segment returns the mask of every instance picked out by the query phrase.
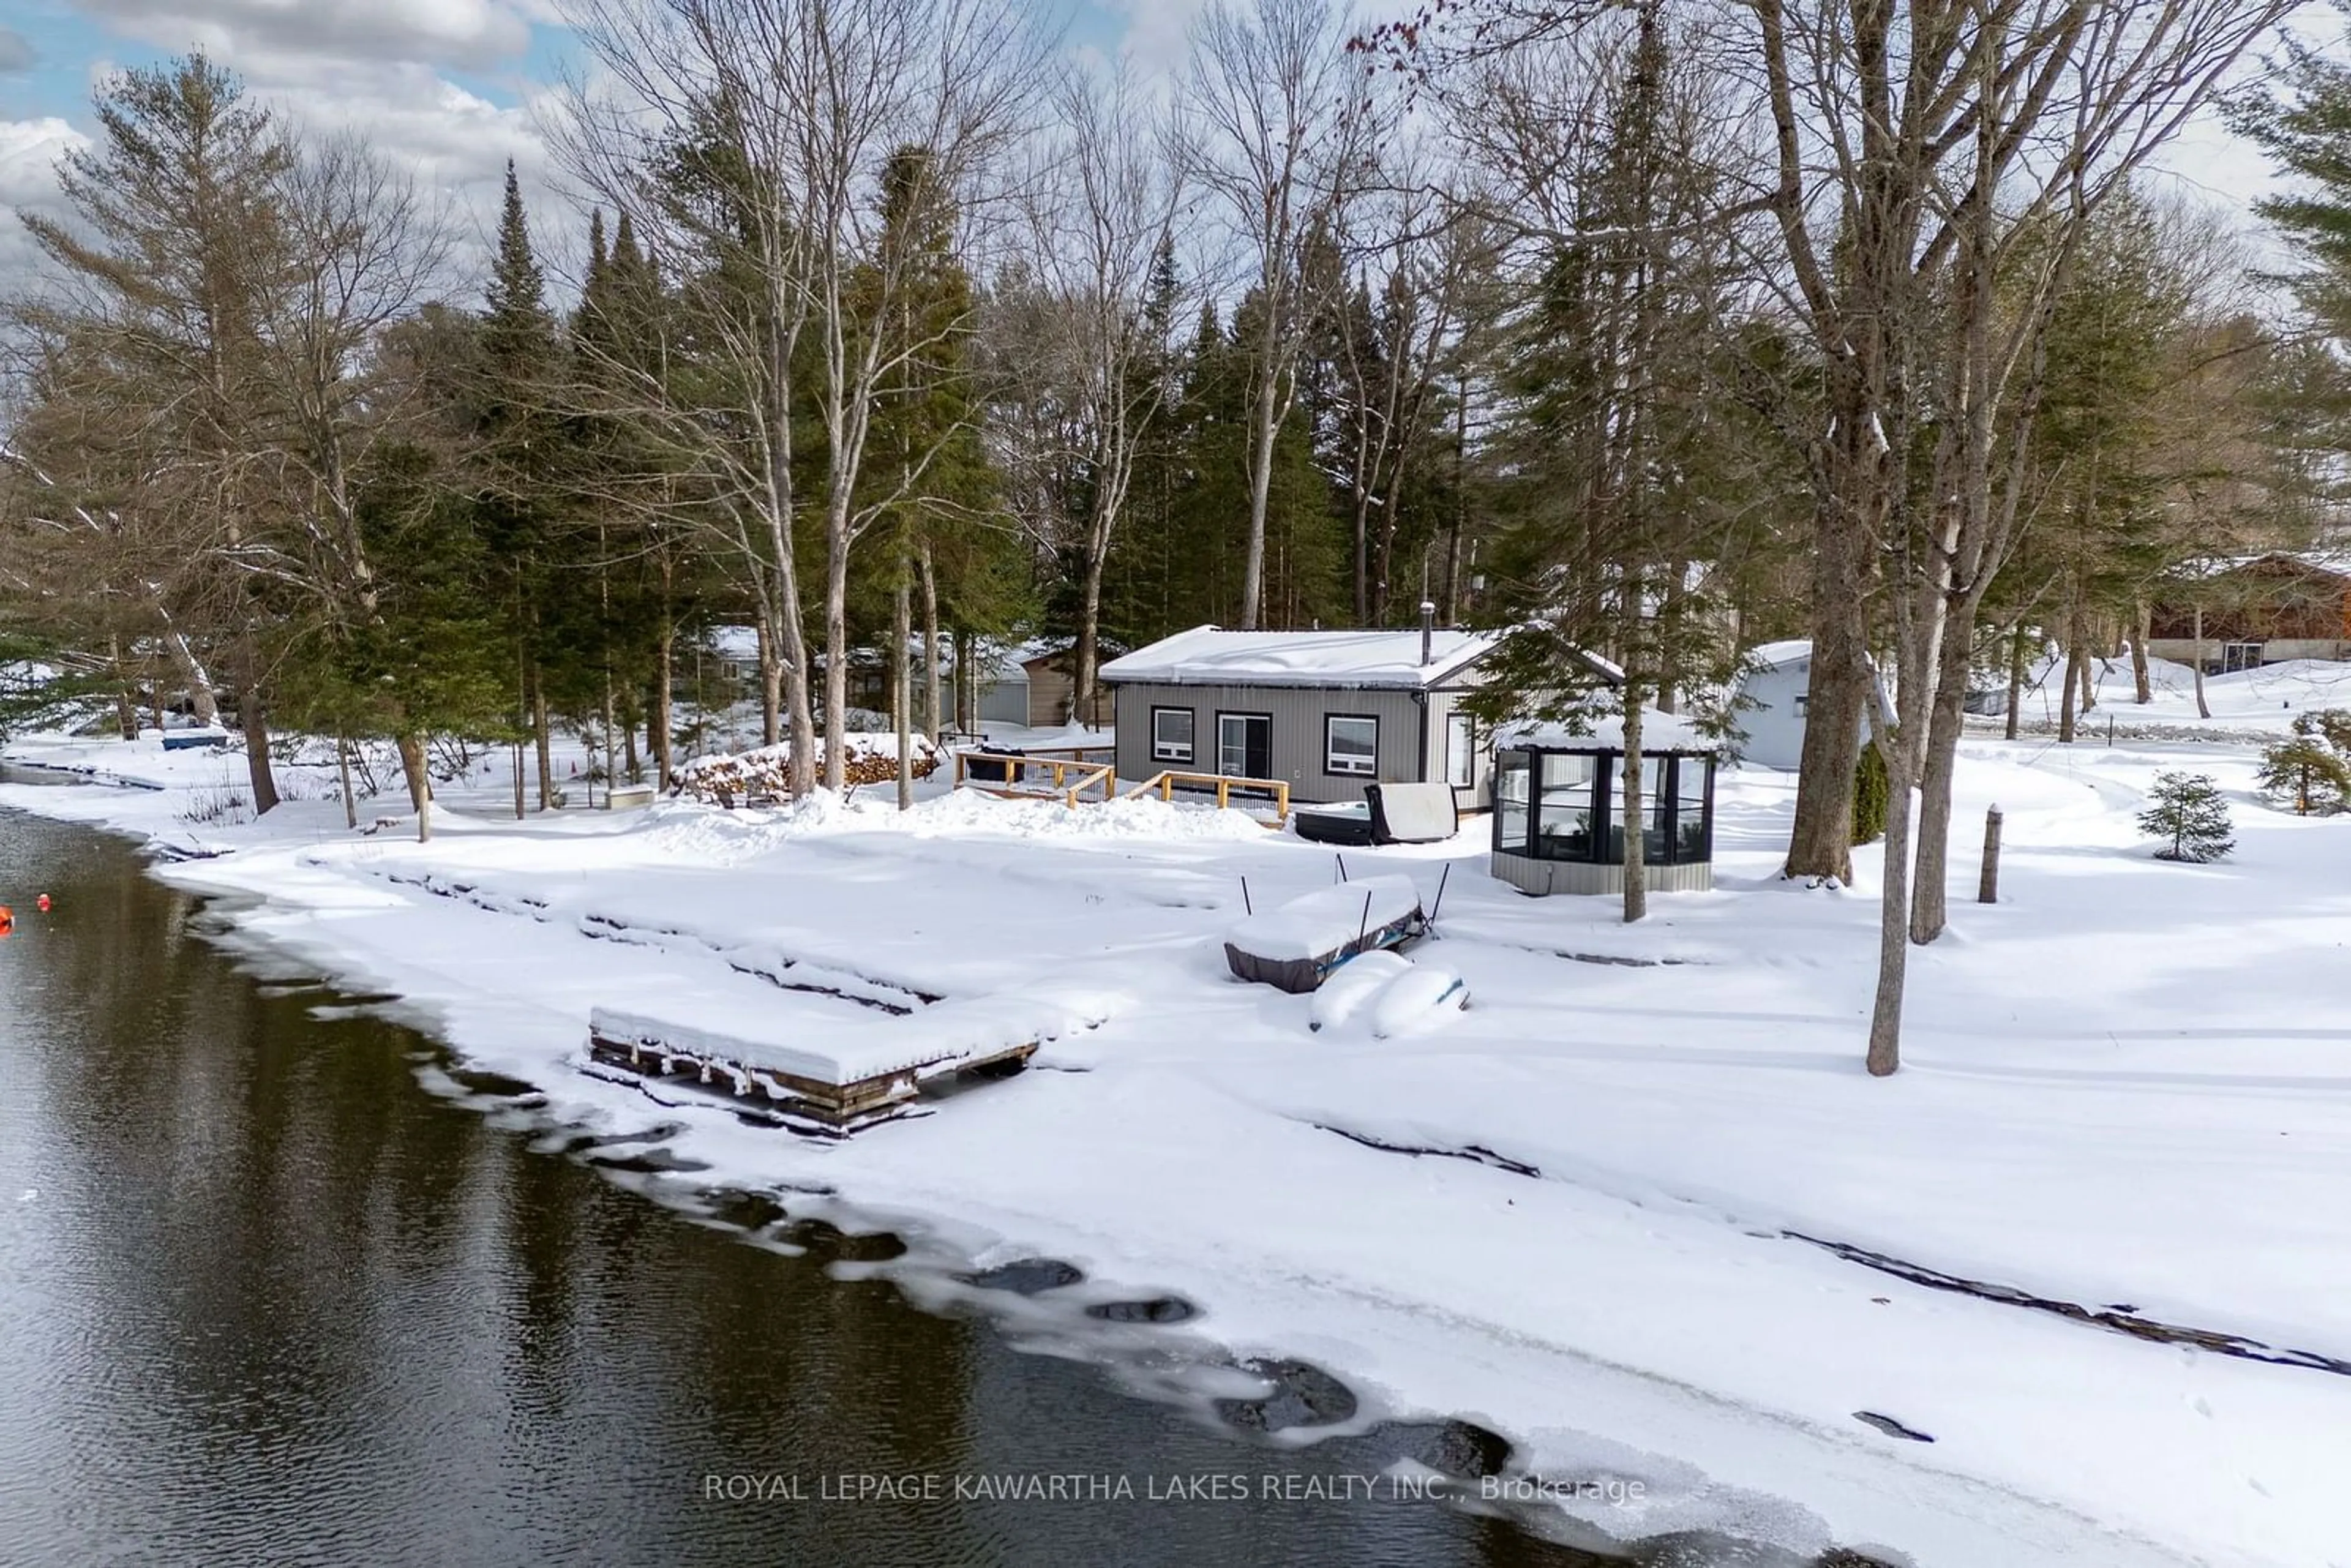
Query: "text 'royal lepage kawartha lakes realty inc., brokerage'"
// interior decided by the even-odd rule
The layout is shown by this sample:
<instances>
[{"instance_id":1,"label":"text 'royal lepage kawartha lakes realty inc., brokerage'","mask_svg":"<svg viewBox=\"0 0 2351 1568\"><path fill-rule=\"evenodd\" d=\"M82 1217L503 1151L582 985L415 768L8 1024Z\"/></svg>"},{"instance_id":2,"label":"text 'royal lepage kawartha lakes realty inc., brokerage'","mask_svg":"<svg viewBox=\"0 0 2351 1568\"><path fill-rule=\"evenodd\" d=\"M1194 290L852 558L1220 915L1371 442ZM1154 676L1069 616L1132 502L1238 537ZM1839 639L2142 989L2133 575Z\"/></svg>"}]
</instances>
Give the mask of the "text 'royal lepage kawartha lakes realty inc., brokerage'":
<instances>
[{"instance_id":1,"label":"text 'royal lepage kawartha lakes realty inc., brokerage'","mask_svg":"<svg viewBox=\"0 0 2351 1568\"><path fill-rule=\"evenodd\" d=\"M946 1502L1137 1503L1351 1502L1434 1500L1460 1495L1488 1501L1577 1501L1620 1505L1640 1501L1646 1490L1644 1481L1615 1479L1558 1480L1531 1475L1464 1479L1434 1474L1321 1473L1224 1471L1118 1473L1022 1472L731 1473L704 1475L701 1490L705 1500L751 1503L881 1505Z\"/></svg>"}]
</instances>

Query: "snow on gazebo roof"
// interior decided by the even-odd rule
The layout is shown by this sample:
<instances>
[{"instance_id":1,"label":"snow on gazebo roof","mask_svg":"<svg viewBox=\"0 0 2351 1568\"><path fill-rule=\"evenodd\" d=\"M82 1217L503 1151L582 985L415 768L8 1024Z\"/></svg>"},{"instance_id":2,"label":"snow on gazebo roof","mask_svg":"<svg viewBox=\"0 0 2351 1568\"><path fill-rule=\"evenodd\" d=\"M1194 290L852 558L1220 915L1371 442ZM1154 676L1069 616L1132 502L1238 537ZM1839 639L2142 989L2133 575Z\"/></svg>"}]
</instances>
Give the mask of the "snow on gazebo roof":
<instances>
[{"instance_id":1,"label":"snow on gazebo roof","mask_svg":"<svg viewBox=\"0 0 2351 1568\"><path fill-rule=\"evenodd\" d=\"M1461 673L1491 649L1499 638L1492 632L1440 629L1429 633L1430 660L1421 663L1423 632L1418 629L1286 632L1238 632L1206 624L1164 639L1102 665L1102 677L1112 682L1192 685L1426 688Z\"/></svg>"},{"instance_id":2,"label":"snow on gazebo roof","mask_svg":"<svg viewBox=\"0 0 2351 1568\"><path fill-rule=\"evenodd\" d=\"M1522 720L1498 727L1493 741L1498 751L1518 748L1622 751L1625 747L1625 727L1622 713L1594 711L1583 718L1581 730L1559 720ZM1642 710L1642 749L1648 753L1715 754L1722 750L1722 741L1701 732L1688 718L1651 707Z\"/></svg>"}]
</instances>

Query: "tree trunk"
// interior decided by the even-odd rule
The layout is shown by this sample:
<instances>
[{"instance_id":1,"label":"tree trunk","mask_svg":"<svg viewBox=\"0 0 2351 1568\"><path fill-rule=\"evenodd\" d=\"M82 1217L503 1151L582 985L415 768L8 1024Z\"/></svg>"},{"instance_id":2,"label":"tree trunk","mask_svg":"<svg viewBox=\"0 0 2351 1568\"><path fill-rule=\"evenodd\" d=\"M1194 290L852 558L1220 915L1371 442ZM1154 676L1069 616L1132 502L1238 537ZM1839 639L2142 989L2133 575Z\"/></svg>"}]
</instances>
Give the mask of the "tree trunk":
<instances>
[{"instance_id":1,"label":"tree trunk","mask_svg":"<svg viewBox=\"0 0 2351 1568\"><path fill-rule=\"evenodd\" d=\"M1623 692L1624 746L1620 787L1623 823L1622 867L1624 878L1623 921L1627 924L1638 922L1646 915L1645 821L1647 812L1643 786L1642 706L1646 699L1641 682L1628 671Z\"/></svg>"},{"instance_id":2,"label":"tree trunk","mask_svg":"<svg viewBox=\"0 0 2351 1568\"><path fill-rule=\"evenodd\" d=\"M756 627L757 654L760 677L761 727L761 747L772 747L780 743L782 734L784 696L782 663L776 643L768 627L766 615L762 613Z\"/></svg>"},{"instance_id":3,"label":"tree trunk","mask_svg":"<svg viewBox=\"0 0 2351 1568\"><path fill-rule=\"evenodd\" d=\"M2140 705L2152 704L2151 674L2146 649L2151 622L2151 608L2144 599L2136 605L2135 622L2130 641L2130 648L2135 685L2135 701Z\"/></svg>"},{"instance_id":4,"label":"tree trunk","mask_svg":"<svg viewBox=\"0 0 2351 1568\"><path fill-rule=\"evenodd\" d=\"M112 634L109 638L110 661L115 683L116 715L120 737L126 742L136 741L140 733L135 695L126 666L120 634Z\"/></svg>"},{"instance_id":5,"label":"tree trunk","mask_svg":"<svg viewBox=\"0 0 2351 1568\"><path fill-rule=\"evenodd\" d=\"M940 669L940 632L936 583L930 545L927 540L921 547L918 556L924 619L923 647L925 664L925 724L930 739L937 741L944 726Z\"/></svg>"},{"instance_id":6,"label":"tree trunk","mask_svg":"<svg viewBox=\"0 0 2351 1568\"><path fill-rule=\"evenodd\" d=\"M188 691L194 720L201 726L213 727L218 723L217 705L209 674L196 661L184 635L175 628L167 628L161 640Z\"/></svg>"},{"instance_id":7,"label":"tree trunk","mask_svg":"<svg viewBox=\"0 0 2351 1568\"><path fill-rule=\"evenodd\" d=\"M348 737L339 735L337 738L337 757L341 799L346 811L347 828L356 830L358 823L355 795L350 768L350 744Z\"/></svg>"},{"instance_id":8,"label":"tree trunk","mask_svg":"<svg viewBox=\"0 0 2351 1568\"><path fill-rule=\"evenodd\" d=\"M2199 601L2193 608L2193 651L2191 661L2194 672L2194 689L2199 717L2209 720L2211 716L2207 702L2204 680L2203 633L2203 608Z\"/></svg>"},{"instance_id":9,"label":"tree trunk","mask_svg":"<svg viewBox=\"0 0 2351 1568\"><path fill-rule=\"evenodd\" d=\"M1852 875L1851 845L1855 780L1865 712L1872 697L1873 678L1864 637L1863 601L1869 578L1869 542L1843 522L1816 526L1813 581L1815 622L1794 821L1784 876L1827 877L1849 884Z\"/></svg>"},{"instance_id":10,"label":"tree trunk","mask_svg":"<svg viewBox=\"0 0 2351 1568\"><path fill-rule=\"evenodd\" d=\"M2076 738L2079 694L2086 690L2087 643L2084 612L2077 593L2069 610L2065 636L2066 664L2064 671L2058 742L2070 744Z\"/></svg>"},{"instance_id":11,"label":"tree trunk","mask_svg":"<svg viewBox=\"0 0 2351 1568\"><path fill-rule=\"evenodd\" d=\"M656 785L664 793L669 789L674 771L674 680L673 666L675 632L674 623L664 618L658 639L649 737L656 767Z\"/></svg>"},{"instance_id":12,"label":"tree trunk","mask_svg":"<svg viewBox=\"0 0 2351 1568\"><path fill-rule=\"evenodd\" d=\"M822 785L828 790L839 792L845 784L845 742L847 732L847 675L850 653L846 627L846 603L851 536L847 514L848 497L844 493L834 499L835 515L827 522L827 566L824 608L824 640L825 654L822 753Z\"/></svg>"},{"instance_id":13,"label":"tree trunk","mask_svg":"<svg viewBox=\"0 0 2351 1568\"><path fill-rule=\"evenodd\" d=\"M977 733L977 727L972 664L975 657L974 636L969 628L958 627L952 632L956 647L954 677L956 720L957 728L965 734Z\"/></svg>"},{"instance_id":14,"label":"tree trunk","mask_svg":"<svg viewBox=\"0 0 2351 1568\"><path fill-rule=\"evenodd\" d=\"M538 810L550 810L555 798L555 787L552 768L550 719L546 697L535 661L530 669L531 724L536 758Z\"/></svg>"},{"instance_id":15,"label":"tree trunk","mask_svg":"<svg viewBox=\"0 0 2351 1568\"><path fill-rule=\"evenodd\" d=\"M903 811L913 808L912 728L911 702L912 685L908 653L912 637L908 563L902 558L893 592L893 643L890 660L891 698L897 751L896 772L897 808Z\"/></svg>"},{"instance_id":16,"label":"tree trunk","mask_svg":"<svg viewBox=\"0 0 2351 1568\"><path fill-rule=\"evenodd\" d=\"M1081 615L1075 653L1073 720L1092 727L1097 709L1097 675L1099 662L1099 620L1104 566L1101 552L1093 552L1086 561L1081 586Z\"/></svg>"},{"instance_id":17,"label":"tree trunk","mask_svg":"<svg viewBox=\"0 0 2351 1568\"><path fill-rule=\"evenodd\" d=\"M2028 638L2026 625L2020 620L2011 632L2007 704L2004 724L2004 738L2013 741L2020 737L2021 703L2023 693L2028 660Z\"/></svg>"},{"instance_id":18,"label":"tree trunk","mask_svg":"<svg viewBox=\"0 0 2351 1568\"><path fill-rule=\"evenodd\" d=\"M255 685L240 683L236 694L241 727L245 740L255 814L257 818L277 806L279 798L275 783L266 715L260 694Z\"/></svg>"},{"instance_id":19,"label":"tree trunk","mask_svg":"<svg viewBox=\"0 0 2351 1568\"><path fill-rule=\"evenodd\" d=\"M1258 376L1258 394L1251 406L1252 429L1249 465L1250 502L1238 630L1259 630L1263 592L1270 473L1280 421L1276 400L1280 379L1268 350L1267 361Z\"/></svg>"},{"instance_id":20,"label":"tree trunk","mask_svg":"<svg viewBox=\"0 0 2351 1568\"><path fill-rule=\"evenodd\" d=\"M1941 668L1928 720L1920 780L1916 883L1912 894L1909 934L1912 942L1923 945L1933 942L1947 926L1949 844L1958 747L1964 732L1966 683L1970 660L1967 639L1948 638L1942 651Z\"/></svg>"},{"instance_id":21,"label":"tree trunk","mask_svg":"<svg viewBox=\"0 0 2351 1568\"><path fill-rule=\"evenodd\" d=\"M431 835L431 814L432 794L423 738L414 734L403 734L397 737L396 745L417 821L418 842L429 841Z\"/></svg>"},{"instance_id":22,"label":"tree trunk","mask_svg":"<svg viewBox=\"0 0 2351 1568\"><path fill-rule=\"evenodd\" d=\"M2092 643L2085 616L2080 638L2082 655L2078 670L2079 694L2078 712L2085 716L2096 706L2094 666L2097 657Z\"/></svg>"},{"instance_id":23,"label":"tree trunk","mask_svg":"<svg viewBox=\"0 0 2351 1568\"><path fill-rule=\"evenodd\" d=\"M1907 975L1908 873L1912 827L1911 784L1899 746L1885 746L1889 782L1881 907L1879 967L1866 1057L1867 1071L1874 1076L1887 1076L1898 1071L1903 997Z\"/></svg>"}]
</instances>

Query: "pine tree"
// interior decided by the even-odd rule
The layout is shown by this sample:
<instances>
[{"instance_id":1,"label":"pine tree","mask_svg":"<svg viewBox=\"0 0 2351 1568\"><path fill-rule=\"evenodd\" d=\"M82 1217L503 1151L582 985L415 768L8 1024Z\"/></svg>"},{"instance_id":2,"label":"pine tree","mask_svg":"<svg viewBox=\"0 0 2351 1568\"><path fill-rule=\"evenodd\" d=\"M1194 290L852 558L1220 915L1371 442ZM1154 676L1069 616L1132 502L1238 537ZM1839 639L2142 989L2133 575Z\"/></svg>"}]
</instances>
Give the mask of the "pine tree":
<instances>
[{"instance_id":1,"label":"pine tree","mask_svg":"<svg viewBox=\"0 0 2351 1568\"><path fill-rule=\"evenodd\" d=\"M2233 847L2231 820L2223 795L2210 777L2168 770L2158 775L2149 795L2149 806L2137 819L2141 831L2166 841L2156 858L2202 863L2224 858Z\"/></svg>"},{"instance_id":2,"label":"pine tree","mask_svg":"<svg viewBox=\"0 0 2351 1568\"><path fill-rule=\"evenodd\" d=\"M2351 711L2327 710L2299 715L2294 722L2292 737L2266 747L2257 777L2262 790L2283 802L2290 802L2298 815L2331 815L2351 809Z\"/></svg>"}]
</instances>

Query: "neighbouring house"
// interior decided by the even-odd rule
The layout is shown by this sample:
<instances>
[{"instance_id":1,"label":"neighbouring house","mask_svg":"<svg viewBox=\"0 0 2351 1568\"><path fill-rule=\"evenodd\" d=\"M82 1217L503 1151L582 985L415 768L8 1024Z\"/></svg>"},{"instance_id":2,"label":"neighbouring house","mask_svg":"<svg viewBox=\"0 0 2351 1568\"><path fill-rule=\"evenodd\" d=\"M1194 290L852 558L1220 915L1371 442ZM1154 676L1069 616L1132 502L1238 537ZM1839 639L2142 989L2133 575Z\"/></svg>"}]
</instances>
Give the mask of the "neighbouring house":
<instances>
[{"instance_id":1,"label":"neighbouring house","mask_svg":"<svg viewBox=\"0 0 2351 1568\"><path fill-rule=\"evenodd\" d=\"M1242 632L1201 625L1104 664L1101 675L1113 690L1117 777L1140 781L1167 770L1286 781L1296 802L1359 800L1364 783L1447 782L1464 810L1482 809L1491 775L1492 744L1461 705L1480 681L1480 664L1498 641L1495 633L1436 628L1426 621L1419 630Z\"/></svg>"},{"instance_id":2,"label":"neighbouring house","mask_svg":"<svg viewBox=\"0 0 2351 1568\"><path fill-rule=\"evenodd\" d=\"M1621 779L1625 747L1622 717L1597 718L1583 735L1552 722L1505 726L1495 741L1491 874L1531 894L1624 893ZM1687 719L1652 709L1644 712L1642 729L1643 850L1646 887L1652 892L1709 891L1714 829L1714 789L1720 743L1699 733Z\"/></svg>"},{"instance_id":3,"label":"neighbouring house","mask_svg":"<svg viewBox=\"0 0 2351 1568\"><path fill-rule=\"evenodd\" d=\"M2227 673L2291 660L2342 660L2351 656L2351 557L2340 553L2273 551L2208 560L2180 573L2162 590L2149 608L2147 651L2151 656L2202 666L2207 674Z\"/></svg>"},{"instance_id":4,"label":"neighbouring house","mask_svg":"<svg viewBox=\"0 0 2351 1568\"><path fill-rule=\"evenodd\" d=\"M1730 746L1741 762L1792 770L1801 765L1813 656L1812 643L1807 640L1791 640L1758 645L1744 655L1745 669L1738 679ZM1890 714L1887 696L1880 679L1874 696L1880 711ZM1869 719L1865 712L1861 726L1865 738L1868 732Z\"/></svg>"}]
</instances>

